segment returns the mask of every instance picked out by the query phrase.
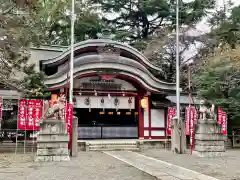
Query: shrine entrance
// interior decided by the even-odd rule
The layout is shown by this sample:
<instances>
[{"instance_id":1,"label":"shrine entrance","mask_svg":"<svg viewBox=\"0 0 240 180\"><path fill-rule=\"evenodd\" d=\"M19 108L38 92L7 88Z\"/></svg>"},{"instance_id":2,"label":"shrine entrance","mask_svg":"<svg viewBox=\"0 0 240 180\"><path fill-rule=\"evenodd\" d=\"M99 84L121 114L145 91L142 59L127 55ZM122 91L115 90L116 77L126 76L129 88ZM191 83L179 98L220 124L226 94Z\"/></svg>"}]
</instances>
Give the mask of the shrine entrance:
<instances>
[{"instance_id":1,"label":"shrine entrance","mask_svg":"<svg viewBox=\"0 0 240 180\"><path fill-rule=\"evenodd\" d=\"M132 110L132 111L127 110L123 109L117 111L113 109L107 109L103 111L102 109L75 109L76 113L76 115L79 119L79 129L78 127L79 133L79 139L111 139L126 138L124 139L133 138L138 138L138 113Z\"/></svg>"},{"instance_id":2,"label":"shrine entrance","mask_svg":"<svg viewBox=\"0 0 240 180\"><path fill-rule=\"evenodd\" d=\"M175 92L175 84L163 81L159 77L163 69L154 65L140 52L136 49L123 43L111 40L111 36L105 37L102 36L97 39L91 39L75 44L74 51L73 86L74 108L79 121L78 137L81 139L96 139L135 138L143 139L154 138L161 138L165 137L165 120L164 111L158 114L152 114L156 105L160 104L160 108L164 108L164 102L158 103L154 102L153 96L156 101L161 101L168 93ZM71 51L67 48L54 57L50 57L40 60L39 68L45 73L44 82L50 92L55 93L65 92L68 96L69 88L69 59Z\"/></svg>"}]
</instances>

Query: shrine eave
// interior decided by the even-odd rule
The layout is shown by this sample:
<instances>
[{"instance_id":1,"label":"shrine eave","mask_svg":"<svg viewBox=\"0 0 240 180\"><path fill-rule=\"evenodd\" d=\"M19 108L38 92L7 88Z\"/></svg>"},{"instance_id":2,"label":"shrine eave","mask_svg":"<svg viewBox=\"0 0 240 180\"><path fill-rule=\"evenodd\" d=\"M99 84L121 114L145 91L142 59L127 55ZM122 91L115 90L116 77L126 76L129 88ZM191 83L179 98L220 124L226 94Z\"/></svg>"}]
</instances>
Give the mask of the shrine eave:
<instances>
[{"instance_id":1,"label":"shrine eave","mask_svg":"<svg viewBox=\"0 0 240 180\"><path fill-rule=\"evenodd\" d=\"M102 63L94 64L90 63L92 64L87 64L74 68L74 79L85 77L95 76L105 69L114 70L115 70L115 74L117 78L122 79L128 81L130 80L147 90L154 93L161 93L169 91L174 91L175 89L175 84L169 83L165 83L150 75L145 72L141 71L138 69L124 65L118 65L116 68L116 63L105 63L107 64ZM45 83L49 89L57 89L62 88L67 86L68 79L67 72L58 76L48 77L45 78Z\"/></svg>"}]
</instances>

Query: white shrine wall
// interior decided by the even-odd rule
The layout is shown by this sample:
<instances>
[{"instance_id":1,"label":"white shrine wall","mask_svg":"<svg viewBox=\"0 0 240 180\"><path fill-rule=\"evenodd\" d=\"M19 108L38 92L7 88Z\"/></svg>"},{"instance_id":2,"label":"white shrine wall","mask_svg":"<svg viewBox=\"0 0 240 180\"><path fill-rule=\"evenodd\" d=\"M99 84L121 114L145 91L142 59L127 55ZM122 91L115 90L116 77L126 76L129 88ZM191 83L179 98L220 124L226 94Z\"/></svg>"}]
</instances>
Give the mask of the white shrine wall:
<instances>
[{"instance_id":1,"label":"white shrine wall","mask_svg":"<svg viewBox=\"0 0 240 180\"><path fill-rule=\"evenodd\" d=\"M162 109L154 109L150 107L150 102L148 106L145 110L144 108L143 117L143 131L144 139L162 139L166 137L166 113L164 108Z\"/></svg>"},{"instance_id":2,"label":"white shrine wall","mask_svg":"<svg viewBox=\"0 0 240 180\"><path fill-rule=\"evenodd\" d=\"M118 107L115 106L114 101L114 99L117 97L112 96L109 100L109 97L107 96L82 96L78 95L80 96L75 96L76 100L75 108L87 108L108 109L117 109L115 108L122 109L135 109L135 97L123 97L118 96L119 103ZM85 104L86 98L89 98L91 102L90 106ZM128 102L129 98L132 98L132 103L129 104ZM104 100L104 104L101 103L101 99L103 98Z\"/></svg>"}]
</instances>

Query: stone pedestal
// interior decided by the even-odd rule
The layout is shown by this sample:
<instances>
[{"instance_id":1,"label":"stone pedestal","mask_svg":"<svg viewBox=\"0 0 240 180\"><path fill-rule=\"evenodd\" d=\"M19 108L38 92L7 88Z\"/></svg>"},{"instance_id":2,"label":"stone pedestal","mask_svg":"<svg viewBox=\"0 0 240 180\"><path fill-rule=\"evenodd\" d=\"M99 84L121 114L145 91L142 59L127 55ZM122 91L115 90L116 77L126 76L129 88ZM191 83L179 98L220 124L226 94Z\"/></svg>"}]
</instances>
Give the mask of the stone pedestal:
<instances>
[{"instance_id":1,"label":"stone pedestal","mask_svg":"<svg viewBox=\"0 0 240 180\"><path fill-rule=\"evenodd\" d=\"M221 134L221 129L220 125L218 125L216 121L211 119L205 120L200 119L199 121L198 119L198 124L196 125L195 142L195 148L193 152L193 154L194 154L200 157L209 157L222 156L225 151L225 145L224 141L226 140L226 136Z\"/></svg>"},{"instance_id":2,"label":"stone pedestal","mask_svg":"<svg viewBox=\"0 0 240 180\"><path fill-rule=\"evenodd\" d=\"M68 161L70 160L68 148L68 143L69 139L67 131L66 122L60 121L62 120L49 119L45 119L41 124L39 135L37 139L37 150L36 161Z\"/></svg>"}]
</instances>

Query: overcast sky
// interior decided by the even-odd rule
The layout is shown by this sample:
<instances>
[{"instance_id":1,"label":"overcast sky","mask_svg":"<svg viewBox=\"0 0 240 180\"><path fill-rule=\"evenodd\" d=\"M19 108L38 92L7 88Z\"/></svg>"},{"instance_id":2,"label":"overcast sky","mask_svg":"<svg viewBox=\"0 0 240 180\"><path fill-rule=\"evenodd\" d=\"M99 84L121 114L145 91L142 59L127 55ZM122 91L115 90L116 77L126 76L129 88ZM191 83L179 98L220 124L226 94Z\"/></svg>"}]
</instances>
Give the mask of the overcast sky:
<instances>
[{"instance_id":1,"label":"overcast sky","mask_svg":"<svg viewBox=\"0 0 240 180\"><path fill-rule=\"evenodd\" d=\"M205 18L201 21L201 22L197 24L196 29L197 27L197 32L196 30L190 31L188 32L193 35L199 34L203 34L210 31L210 27L209 26L206 22L207 17ZM193 57L193 55L198 53L198 48L201 47L202 44L201 43L197 43L194 45L190 46L188 50L184 53L183 52L183 56L184 56L186 60L192 57ZM217 0L217 7L215 8L218 8L223 7L224 1L224 0ZM234 4L234 6L240 5L240 0L232 0L232 1ZM190 0L184 0L187 1L192 1ZM225 2L229 1L227 0L225 0Z\"/></svg>"},{"instance_id":2,"label":"overcast sky","mask_svg":"<svg viewBox=\"0 0 240 180\"><path fill-rule=\"evenodd\" d=\"M210 29L208 25L207 25L205 20L202 21L202 22L197 25L197 29L201 32L208 32ZM217 0L217 8L223 7L224 1L224 0ZM240 5L240 0L232 0L232 1L234 4L234 6ZM227 0L225 0L225 2L229 1ZM186 1L190 1L192 0L188 0Z\"/></svg>"}]
</instances>

